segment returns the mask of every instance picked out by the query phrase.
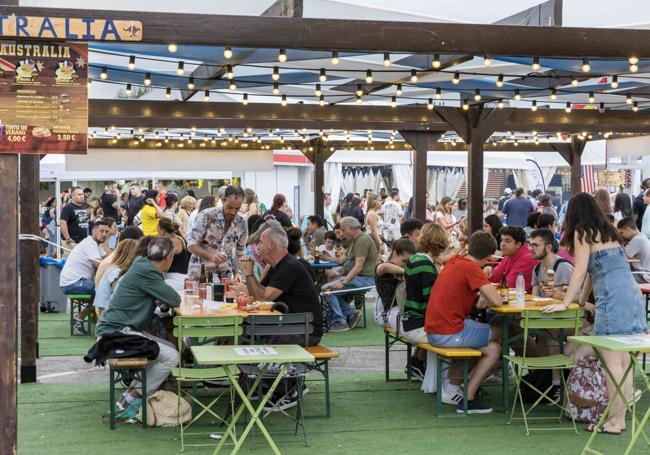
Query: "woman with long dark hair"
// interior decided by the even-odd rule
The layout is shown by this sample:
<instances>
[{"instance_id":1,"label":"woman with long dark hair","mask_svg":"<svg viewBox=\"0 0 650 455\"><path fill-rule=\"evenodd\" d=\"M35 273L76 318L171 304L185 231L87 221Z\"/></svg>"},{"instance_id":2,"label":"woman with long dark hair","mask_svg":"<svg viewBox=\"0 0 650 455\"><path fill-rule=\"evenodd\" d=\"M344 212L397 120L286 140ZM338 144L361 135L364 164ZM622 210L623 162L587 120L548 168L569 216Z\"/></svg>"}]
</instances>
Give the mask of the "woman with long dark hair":
<instances>
[{"instance_id":1,"label":"woman with long dark hair","mask_svg":"<svg viewBox=\"0 0 650 455\"><path fill-rule=\"evenodd\" d=\"M618 221L626 217L632 217L632 204L631 199L629 195L623 192L618 192L615 198L613 211L615 220Z\"/></svg>"},{"instance_id":2,"label":"woman with long dark hair","mask_svg":"<svg viewBox=\"0 0 650 455\"><path fill-rule=\"evenodd\" d=\"M575 267L563 303L551 305L543 308L543 312L564 311L577 296L581 288L580 305L584 305L587 297L592 290L595 298L595 314L594 335L622 335L647 333L647 324L643 298L633 277L622 245L622 241L616 228L608 219L595 199L587 193L579 193L569 201L564 226L566 243L570 252L575 258ZM611 418L602 429L604 432L618 434L625 429L625 407L621 399L616 393L614 384L607 375L607 388L610 399L616 397L609 412ZM607 367L611 372L618 384L621 380L630 363L628 353L603 351L602 356ZM628 399L632 398L633 375L630 375L624 384L623 391Z\"/></svg>"},{"instance_id":3,"label":"woman with long dark hair","mask_svg":"<svg viewBox=\"0 0 650 455\"><path fill-rule=\"evenodd\" d=\"M272 220L278 221L283 228L288 228L292 226L291 220L287 214L282 210L286 202L286 197L282 194L276 194L273 199L272 205L270 209L262 215L265 221Z\"/></svg>"},{"instance_id":4,"label":"woman with long dark hair","mask_svg":"<svg viewBox=\"0 0 650 455\"><path fill-rule=\"evenodd\" d=\"M501 242L501 238L500 231L503 225L500 218L497 215L493 214L485 217L482 230L491 234L496 240L499 246Z\"/></svg>"}]
</instances>

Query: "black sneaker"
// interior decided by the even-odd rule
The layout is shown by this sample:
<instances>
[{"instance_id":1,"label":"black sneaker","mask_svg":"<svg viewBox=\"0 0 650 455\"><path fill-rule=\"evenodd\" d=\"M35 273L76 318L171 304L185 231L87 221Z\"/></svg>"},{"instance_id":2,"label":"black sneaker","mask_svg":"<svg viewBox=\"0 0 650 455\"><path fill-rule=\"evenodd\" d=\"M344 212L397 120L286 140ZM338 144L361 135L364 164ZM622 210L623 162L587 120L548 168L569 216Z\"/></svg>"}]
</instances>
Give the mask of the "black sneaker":
<instances>
[{"instance_id":1,"label":"black sneaker","mask_svg":"<svg viewBox=\"0 0 650 455\"><path fill-rule=\"evenodd\" d=\"M480 402L479 398L477 398L468 401L467 406L467 414L487 414L493 412L492 408ZM458 403L456 412L459 414L464 414L464 401L462 398Z\"/></svg>"},{"instance_id":2,"label":"black sneaker","mask_svg":"<svg viewBox=\"0 0 650 455\"><path fill-rule=\"evenodd\" d=\"M73 324L73 330L74 334L83 336L88 335L88 333L85 328L84 326L84 322L75 318Z\"/></svg>"},{"instance_id":3,"label":"black sneaker","mask_svg":"<svg viewBox=\"0 0 650 455\"><path fill-rule=\"evenodd\" d=\"M358 311L353 315L352 315L347 318L347 322L350 329L355 329L362 317L362 312Z\"/></svg>"},{"instance_id":4,"label":"black sneaker","mask_svg":"<svg viewBox=\"0 0 650 455\"><path fill-rule=\"evenodd\" d=\"M269 403L264 407L264 411L273 412L277 412L284 411L291 408L296 406L298 401L298 397L296 393L295 396L286 395L284 398L280 399L277 403L273 404Z\"/></svg>"},{"instance_id":5,"label":"black sneaker","mask_svg":"<svg viewBox=\"0 0 650 455\"><path fill-rule=\"evenodd\" d=\"M424 381L425 372L421 370L418 366L414 365L411 365L411 372L410 376L414 379L419 381L422 382ZM408 375L408 367L405 367L404 373Z\"/></svg>"}]
</instances>

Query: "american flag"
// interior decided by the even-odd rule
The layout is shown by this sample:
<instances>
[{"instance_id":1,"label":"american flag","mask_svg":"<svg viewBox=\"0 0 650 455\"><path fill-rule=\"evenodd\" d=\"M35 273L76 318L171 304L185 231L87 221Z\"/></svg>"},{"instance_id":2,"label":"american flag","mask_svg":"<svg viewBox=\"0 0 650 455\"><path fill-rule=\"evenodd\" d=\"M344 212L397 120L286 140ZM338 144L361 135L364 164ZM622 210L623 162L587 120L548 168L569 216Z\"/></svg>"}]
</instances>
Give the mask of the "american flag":
<instances>
[{"instance_id":1,"label":"american flag","mask_svg":"<svg viewBox=\"0 0 650 455\"><path fill-rule=\"evenodd\" d=\"M16 70L16 66L14 64L7 60L0 58L0 72L4 71L8 72L12 72Z\"/></svg>"},{"instance_id":2,"label":"american flag","mask_svg":"<svg viewBox=\"0 0 650 455\"><path fill-rule=\"evenodd\" d=\"M595 172L592 165L586 165L585 166L581 166L580 173L582 191L591 194L596 190L596 179Z\"/></svg>"}]
</instances>

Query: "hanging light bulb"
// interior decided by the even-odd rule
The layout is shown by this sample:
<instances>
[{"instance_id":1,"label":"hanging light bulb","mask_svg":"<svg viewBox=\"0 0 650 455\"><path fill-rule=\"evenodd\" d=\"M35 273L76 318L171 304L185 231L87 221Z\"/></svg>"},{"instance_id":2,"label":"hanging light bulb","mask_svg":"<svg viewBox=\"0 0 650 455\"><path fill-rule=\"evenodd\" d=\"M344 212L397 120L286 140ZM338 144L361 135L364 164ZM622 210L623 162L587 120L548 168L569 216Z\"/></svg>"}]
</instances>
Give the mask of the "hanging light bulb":
<instances>
[{"instance_id":1,"label":"hanging light bulb","mask_svg":"<svg viewBox=\"0 0 650 455\"><path fill-rule=\"evenodd\" d=\"M322 95L321 85L320 84L316 84L315 93L316 96L319 97Z\"/></svg>"},{"instance_id":2,"label":"hanging light bulb","mask_svg":"<svg viewBox=\"0 0 650 455\"><path fill-rule=\"evenodd\" d=\"M497 108L499 109L503 109L504 107L504 103L503 99L499 99L497 103Z\"/></svg>"},{"instance_id":3,"label":"hanging light bulb","mask_svg":"<svg viewBox=\"0 0 650 455\"><path fill-rule=\"evenodd\" d=\"M569 102L567 102L565 107L565 111L567 114L571 113L572 108L571 107L571 103Z\"/></svg>"},{"instance_id":4,"label":"hanging light bulb","mask_svg":"<svg viewBox=\"0 0 650 455\"><path fill-rule=\"evenodd\" d=\"M618 88L619 84L618 80L618 76L616 75L615 74L612 78L611 83L611 88Z\"/></svg>"},{"instance_id":5,"label":"hanging light bulb","mask_svg":"<svg viewBox=\"0 0 650 455\"><path fill-rule=\"evenodd\" d=\"M356 96L356 102L357 104L361 104L362 102L362 96L358 94Z\"/></svg>"},{"instance_id":6,"label":"hanging light bulb","mask_svg":"<svg viewBox=\"0 0 650 455\"><path fill-rule=\"evenodd\" d=\"M278 55L278 61L282 63L283 63L287 61L287 55L285 49L280 49Z\"/></svg>"},{"instance_id":7,"label":"hanging light bulb","mask_svg":"<svg viewBox=\"0 0 650 455\"><path fill-rule=\"evenodd\" d=\"M519 101L521 98L520 90L519 89L515 89L514 98L515 100Z\"/></svg>"},{"instance_id":8,"label":"hanging light bulb","mask_svg":"<svg viewBox=\"0 0 650 455\"><path fill-rule=\"evenodd\" d=\"M331 64L335 65L339 64L340 61L338 51L332 51L331 58Z\"/></svg>"},{"instance_id":9,"label":"hanging light bulb","mask_svg":"<svg viewBox=\"0 0 650 455\"><path fill-rule=\"evenodd\" d=\"M540 62L539 57L534 57L532 63L532 68L535 72L536 71L540 69Z\"/></svg>"},{"instance_id":10,"label":"hanging light bulb","mask_svg":"<svg viewBox=\"0 0 650 455\"><path fill-rule=\"evenodd\" d=\"M171 88L169 87L167 87L165 91L165 97L168 99L172 98L171 97Z\"/></svg>"},{"instance_id":11,"label":"hanging light bulb","mask_svg":"<svg viewBox=\"0 0 650 455\"><path fill-rule=\"evenodd\" d=\"M483 63L485 67L491 66L492 62L492 60L488 54L484 54L483 59Z\"/></svg>"},{"instance_id":12,"label":"hanging light bulb","mask_svg":"<svg viewBox=\"0 0 650 455\"><path fill-rule=\"evenodd\" d=\"M554 88L551 89L551 94L550 96L551 100L556 100L557 98L557 90Z\"/></svg>"},{"instance_id":13,"label":"hanging light bulb","mask_svg":"<svg viewBox=\"0 0 650 455\"><path fill-rule=\"evenodd\" d=\"M435 98L438 100L440 100L442 96L442 93L441 88L436 88L435 91Z\"/></svg>"},{"instance_id":14,"label":"hanging light bulb","mask_svg":"<svg viewBox=\"0 0 650 455\"><path fill-rule=\"evenodd\" d=\"M168 51L171 53L176 53L178 49L178 46L174 43L170 43L168 46Z\"/></svg>"},{"instance_id":15,"label":"hanging light bulb","mask_svg":"<svg viewBox=\"0 0 650 455\"><path fill-rule=\"evenodd\" d=\"M403 92L402 88L402 84L400 83L399 82L396 86L396 94L397 96L401 96Z\"/></svg>"},{"instance_id":16,"label":"hanging light bulb","mask_svg":"<svg viewBox=\"0 0 650 455\"><path fill-rule=\"evenodd\" d=\"M279 83L275 82L273 85L272 93L275 95L278 95L280 92Z\"/></svg>"},{"instance_id":17,"label":"hanging light bulb","mask_svg":"<svg viewBox=\"0 0 650 455\"><path fill-rule=\"evenodd\" d=\"M574 76L572 76L571 83L571 85L575 87L578 86L578 79Z\"/></svg>"},{"instance_id":18,"label":"hanging light bulb","mask_svg":"<svg viewBox=\"0 0 650 455\"><path fill-rule=\"evenodd\" d=\"M230 47L225 47L224 50L223 54L226 59L228 59L232 58L233 54L232 48Z\"/></svg>"},{"instance_id":19,"label":"hanging light bulb","mask_svg":"<svg viewBox=\"0 0 650 455\"><path fill-rule=\"evenodd\" d=\"M533 112L537 111L537 101L535 100L533 100L531 106L531 111L533 111Z\"/></svg>"},{"instance_id":20,"label":"hanging light bulb","mask_svg":"<svg viewBox=\"0 0 650 455\"><path fill-rule=\"evenodd\" d=\"M481 96L480 89L475 89L474 98L474 100L478 102L479 101L481 100Z\"/></svg>"},{"instance_id":21,"label":"hanging light bulb","mask_svg":"<svg viewBox=\"0 0 650 455\"><path fill-rule=\"evenodd\" d=\"M190 76L188 79L188 81L187 86L188 90L194 90L195 86L194 79L194 77Z\"/></svg>"},{"instance_id":22,"label":"hanging light bulb","mask_svg":"<svg viewBox=\"0 0 650 455\"><path fill-rule=\"evenodd\" d=\"M503 74L499 74L498 79L497 77L496 85L498 88L502 88L504 85L504 78Z\"/></svg>"},{"instance_id":23,"label":"hanging light bulb","mask_svg":"<svg viewBox=\"0 0 650 455\"><path fill-rule=\"evenodd\" d=\"M146 73L145 76L144 81L144 85L146 86L150 86L151 84L151 73Z\"/></svg>"},{"instance_id":24,"label":"hanging light bulb","mask_svg":"<svg viewBox=\"0 0 650 455\"><path fill-rule=\"evenodd\" d=\"M184 73L184 63L183 61L179 61L178 66L176 71L177 75L182 76Z\"/></svg>"},{"instance_id":25,"label":"hanging light bulb","mask_svg":"<svg viewBox=\"0 0 650 455\"><path fill-rule=\"evenodd\" d=\"M319 104L321 107L325 106L326 102L325 104L325 99L323 95L320 95L319 100Z\"/></svg>"},{"instance_id":26,"label":"hanging light bulb","mask_svg":"<svg viewBox=\"0 0 650 455\"><path fill-rule=\"evenodd\" d=\"M232 79L229 84L229 88L232 92L233 91L237 89L235 80L233 79Z\"/></svg>"},{"instance_id":27,"label":"hanging light bulb","mask_svg":"<svg viewBox=\"0 0 650 455\"><path fill-rule=\"evenodd\" d=\"M469 108L469 104L467 100L464 100L462 107L463 110L467 111Z\"/></svg>"},{"instance_id":28,"label":"hanging light bulb","mask_svg":"<svg viewBox=\"0 0 650 455\"><path fill-rule=\"evenodd\" d=\"M638 72L638 65L636 64L630 64L629 69L629 70L631 73L635 73Z\"/></svg>"},{"instance_id":29,"label":"hanging light bulb","mask_svg":"<svg viewBox=\"0 0 650 455\"><path fill-rule=\"evenodd\" d=\"M397 105L397 101L396 96L393 95L391 99L391 103L390 104L392 108L395 108Z\"/></svg>"},{"instance_id":30,"label":"hanging light bulb","mask_svg":"<svg viewBox=\"0 0 650 455\"><path fill-rule=\"evenodd\" d=\"M586 73L590 72L591 69L588 58L583 58L582 61L582 71Z\"/></svg>"},{"instance_id":31,"label":"hanging light bulb","mask_svg":"<svg viewBox=\"0 0 650 455\"><path fill-rule=\"evenodd\" d=\"M638 103L637 101L634 101L633 106L632 108L633 112L637 112L639 110Z\"/></svg>"},{"instance_id":32,"label":"hanging light bulb","mask_svg":"<svg viewBox=\"0 0 650 455\"><path fill-rule=\"evenodd\" d=\"M594 103L595 101L595 99L594 92L589 92L588 98L588 102L590 103Z\"/></svg>"},{"instance_id":33,"label":"hanging light bulb","mask_svg":"<svg viewBox=\"0 0 650 455\"><path fill-rule=\"evenodd\" d=\"M205 90L204 95L204 101L206 102L210 100L210 94L209 90Z\"/></svg>"},{"instance_id":34,"label":"hanging light bulb","mask_svg":"<svg viewBox=\"0 0 650 455\"><path fill-rule=\"evenodd\" d=\"M430 97L427 102L427 109L429 110L433 110L434 106L432 97L431 99Z\"/></svg>"},{"instance_id":35,"label":"hanging light bulb","mask_svg":"<svg viewBox=\"0 0 650 455\"><path fill-rule=\"evenodd\" d=\"M441 65L440 56L439 54L434 54L434 56L432 62L432 66L435 70L436 69L440 68Z\"/></svg>"},{"instance_id":36,"label":"hanging light bulb","mask_svg":"<svg viewBox=\"0 0 650 455\"><path fill-rule=\"evenodd\" d=\"M128 84L127 82L125 92L127 95L131 95L132 91L132 86L129 82Z\"/></svg>"},{"instance_id":37,"label":"hanging light bulb","mask_svg":"<svg viewBox=\"0 0 650 455\"><path fill-rule=\"evenodd\" d=\"M88 79L87 84L87 88L90 88L92 84L92 80Z\"/></svg>"},{"instance_id":38,"label":"hanging light bulb","mask_svg":"<svg viewBox=\"0 0 650 455\"><path fill-rule=\"evenodd\" d=\"M281 78L280 77L279 69L276 65L273 69L272 78L272 80L277 81Z\"/></svg>"},{"instance_id":39,"label":"hanging light bulb","mask_svg":"<svg viewBox=\"0 0 650 455\"><path fill-rule=\"evenodd\" d=\"M131 71L135 69L135 56L131 55L129 58L129 61L127 67Z\"/></svg>"},{"instance_id":40,"label":"hanging light bulb","mask_svg":"<svg viewBox=\"0 0 650 455\"><path fill-rule=\"evenodd\" d=\"M361 84L357 84L356 88L356 92L355 92L357 97L359 97L363 95L363 89Z\"/></svg>"},{"instance_id":41,"label":"hanging light bulb","mask_svg":"<svg viewBox=\"0 0 650 455\"><path fill-rule=\"evenodd\" d=\"M385 67L389 67L391 64L390 58L390 54L387 52L384 53L383 63Z\"/></svg>"},{"instance_id":42,"label":"hanging light bulb","mask_svg":"<svg viewBox=\"0 0 650 455\"><path fill-rule=\"evenodd\" d=\"M514 139L514 140L513 144L516 148L519 144L517 139Z\"/></svg>"},{"instance_id":43,"label":"hanging light bulb","mask_svg":"<svg viewBox=\"0 0 650 455\"><path fill-rule=\"evenodd\" d=\"M234 78L234 73L232 65L228 64L226 67L226 77L230 80Z\"/></svg>"},{"instance_id":44,"label":"hanging light bulb","mask_svg":"<svg viewBox=\"0 0 650 455\"><path fill-rule=\"evenodd\" d=\"M606 109L605 104L604 102L600 102L599 105L599 111L600 113L604 113Z\"/></svg>"},{"instance_id":45,"label":"hanging light bulb","mask_svg":"<svg viewBox=\"0 0 650 455\"><path fill-rule=\"evenodd\" d=\"M635 73L638 71L638 65L639 61L638 57L633 56L628 59L630 66L629 68L630 72Z\"/></svg>"},{"instance_id":46,"label":"hanging light bulb","mask_svg":"<svg viewBox=\"0 0 650 455\"><path fill-rule=\"evenodd\" d=\"M414 68L411 72L410 81L413 83L417 83L418 81L418 77L415 69Z\"/></svg>"},{"instance_id":47,"label":"hanging light bulb","mask_svg":"<svg viewBox=\"0 0 650 455\"><path fill-rule=\"evenodd\" d=\"M100 75L100 79L105 80L108 78L108 72L106 67L102 67Z\"/></svg>"},{"instance_id":48,"label":"hanging light bulb","mask_svg":"<svg viewBox=\"0 0 650 455\"><path fill-rule=\"evenodd\" d=\"M626 104L631 105L633 101L631 95L627 95L626 100Z\"/></svg>"},{"instance_id":49,"label":"hanging light bulb","mask_svg":"<svg viewBox=\"0 0 650 455\"><path fill-rule=\"evenodd\" d=\"M455 72L452 79L452 83L455 85L458 85L460 81L460 74L459 72Z\"/></svg>"},{"instance_id":50,"label":"hanging light bulb","mask_svg":"<svg viewBox=\"0 0 650 455\"><path fill-rule=\"evenodd\" d=\"M287 99L286 95L283 94L281 100L281 104L284 108L287 104Z\"/></svg>"},{"instance_id":51,"label":"hanging light bulb","mask_svg":"<svg viewBox=\"0 0 650 455\"><path fill-rule=\"evenodd\" d=\"M372 70L368 69L366 72L365 82L368 84L372 84L373 83L373 79Z\"/></svg>"}]
</instances>

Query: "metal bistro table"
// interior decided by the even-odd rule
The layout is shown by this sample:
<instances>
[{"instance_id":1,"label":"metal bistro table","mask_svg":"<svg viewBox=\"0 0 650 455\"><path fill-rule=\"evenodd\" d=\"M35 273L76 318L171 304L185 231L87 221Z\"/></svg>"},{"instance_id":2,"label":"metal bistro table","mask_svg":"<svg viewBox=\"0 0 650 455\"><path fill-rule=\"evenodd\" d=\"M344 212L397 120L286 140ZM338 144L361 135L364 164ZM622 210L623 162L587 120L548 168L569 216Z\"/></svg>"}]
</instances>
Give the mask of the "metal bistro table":
<instances>
[{"instance_id":1,"label":"metal bistro table","mask_svg":"<svg viewBox=\"0 0 650 455\"><path fill-rule=\"evenodd\" d=\"M487 308L487 310L497 315L505 316L502 328L502 356L508 354L510 349L511 344L521 338L521 333L510 337L509 328L511 324L515 325L524 309L534 309L538 310L548 305L553 304L562 303L562 301L552 299L540 301L535 301L535 296L527 293L525 307L517 307L512 299L508 303L500 306ZM503 376L502 387L502 404L504 413L507 413L509 405L509 361L502 357L502 372ZM578 304L571 304L569 308L577 308ZM562 346L561 340L559 345Z\"/></svg>"},{"instance_id":2,"label":"metal bistro table","mask_svg":"<svg viewBox=\"0 0 650 455\"><path fill-rule=\"evenodd\" d=\"M579 344L587 345L593 348L604 370L616 387L616 395L620 396L623 401L626 410L631 409L632 419L632 438L623 454L628 455L632 450L641 434L646 442L650 446L650 440L644 430L647 421L650 416L650 407L646 411L637 428L637 419L635 406L636 400L627 400L622 391L622 386L630 373L634 379L636 369L643 370L638 359L640 353L650 353L650 335L644 334L634 335L586 336L569 336L569 340ZM631 361L620 382L617 383L602 357L601 351L620 352L629 353ZM594 429L581 454L590 453L604 455L600 452L590 447L599 431L607 421L615 416L607 417L615 397L609 397L609 402L601 418ZM641 375L646 386L644 393L650 391L650 382L646 374Z\"/></svg>"},{"instance_id":3,"label":"metal bistro table","mask_svg":"<svg viewBox=\"0 0 650 455\"><path fill-rule=\"evenodd\" d=\"M288 369L288 363L307 363L314 362L314 356L298 345L265 345L223 346L206 345L192 347L191 349L198 365L221 365L236 392L243 402L233 415L230 423L213 454L219 453L229 436L235 444L231 454L237 454L255 423L268 442L274 454L279 455L279 450L263 424L260 414ZM237 381L236 366L242 364L262 364L261 370L247 395ZM250 400L268 369L272 363L282 364L271 386L259 403L256 410ZM250 413L251 418L238 440L235 435L234 429L244 409Z\"/></svg>"}]
</instances>

